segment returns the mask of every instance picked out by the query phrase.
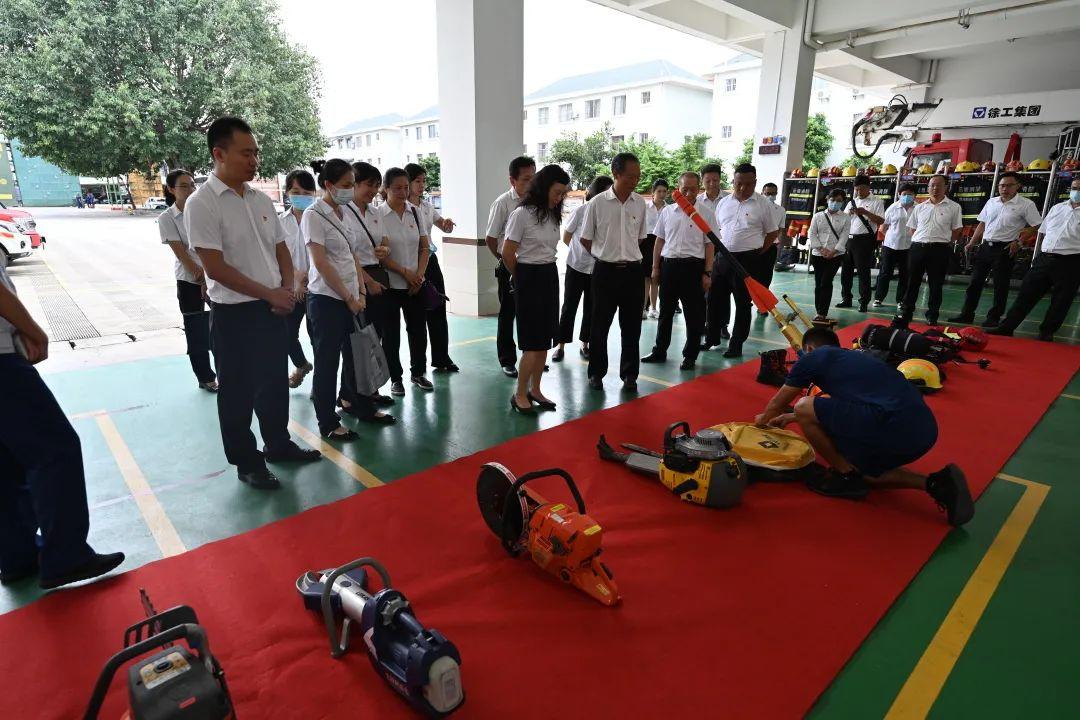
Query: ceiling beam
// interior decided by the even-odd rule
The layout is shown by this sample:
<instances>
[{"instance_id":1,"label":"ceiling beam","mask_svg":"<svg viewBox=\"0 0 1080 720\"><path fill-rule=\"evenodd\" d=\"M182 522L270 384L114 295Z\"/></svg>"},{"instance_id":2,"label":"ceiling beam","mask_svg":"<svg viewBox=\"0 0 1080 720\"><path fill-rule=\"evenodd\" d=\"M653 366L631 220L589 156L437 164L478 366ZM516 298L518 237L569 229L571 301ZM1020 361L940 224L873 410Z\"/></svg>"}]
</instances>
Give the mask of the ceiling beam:
<instances>
[{"instance_id":1,"label":"ceiling beam","mask_svg":"<svg viewBox=\"0 0 1080 720\"><path fill-rule=\"evenodd\" d=\"M900 2L852 2L848 0L817 0L813 22L813 35L819 39L825 39L830 36L842 36L852 31L870 29L894 27L913 22L956 17L961 9L976 11L1014 6L1018 0L904 0Z\"/></svg>"},{"instance_id":2,"label":"ceiling beam","mask_svg":"<svg viewBox=\"0 0 1080 720\"><path fill-rule=\"evenodd\" d=\"M792 28L796 20L796 12L795 3L790 0L697 0L698 4L703 4L748 24L760 28L761 32L774 31Z\"/></svg>"}]
</instances>

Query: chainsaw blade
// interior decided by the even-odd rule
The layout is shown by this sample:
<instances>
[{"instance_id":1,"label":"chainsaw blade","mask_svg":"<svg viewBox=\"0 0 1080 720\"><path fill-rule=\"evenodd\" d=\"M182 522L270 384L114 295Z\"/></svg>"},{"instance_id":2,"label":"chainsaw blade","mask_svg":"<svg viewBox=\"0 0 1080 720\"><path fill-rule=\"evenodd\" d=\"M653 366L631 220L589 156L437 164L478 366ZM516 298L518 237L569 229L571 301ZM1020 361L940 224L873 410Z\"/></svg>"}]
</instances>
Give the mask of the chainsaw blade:
<instances>
[{"instance_id":1,"label":"chainsaw blade","mask_svg":"<svg viewBox=\"0 0 1080 720\"><path fill-rule=\"evenodd\" d=\"M654 450L638 445L631 443L620 443L621 447L632 452L650 456L652 457L661 458L662 454Z\"/></svg>"},{"instance_id":2,"label":"chainsaw blade","mask_svg":"<svg viewBox=\"0 0 1080 720\"><path fill-rule=\"evenodd\" d=\"M477 500L482 517L489 528L496 536L503 538L504 524L503 514L507 499L516 478L510 470L498 463L488 463L483 465L477 481ZM514 538L520 537L526 524L526 519L522 513L520 503L512 501L507 511L511 513L508 530Z\"/></svg>"}]
</instances>

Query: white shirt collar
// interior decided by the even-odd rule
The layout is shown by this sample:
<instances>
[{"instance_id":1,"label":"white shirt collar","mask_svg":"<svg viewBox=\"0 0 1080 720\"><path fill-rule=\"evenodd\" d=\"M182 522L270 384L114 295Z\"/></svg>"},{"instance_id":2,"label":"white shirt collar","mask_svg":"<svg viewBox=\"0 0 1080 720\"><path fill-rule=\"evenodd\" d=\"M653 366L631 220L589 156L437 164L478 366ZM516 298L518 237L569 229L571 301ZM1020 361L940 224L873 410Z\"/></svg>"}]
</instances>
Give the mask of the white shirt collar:
<instances>
[{"instance_id":1,"label":"white shirt collar","mask_svg":"<svg viewBox=\"0 0 1080 720\"><path fill-rule=\"evenodd\" d=\"M182 214L182 210L180 210L178 206L174 203L173 205L169 206L168 211L174 219L179 218Z\"/></svg>"},{"instance_id":2,"label":"white shirt collar","mask_svg":"<svg viewBox=\"0 0 1080 720\"><path fill-rule=\"evenodd\" d=\"M232 189L219 178L215 173L211 172L208 177L206 184L210 186L214 191L216 195L221 195L225 192ZM243 185L245 196L251 189L249 184L245 182Z\"/></svg>"}]
</instances>

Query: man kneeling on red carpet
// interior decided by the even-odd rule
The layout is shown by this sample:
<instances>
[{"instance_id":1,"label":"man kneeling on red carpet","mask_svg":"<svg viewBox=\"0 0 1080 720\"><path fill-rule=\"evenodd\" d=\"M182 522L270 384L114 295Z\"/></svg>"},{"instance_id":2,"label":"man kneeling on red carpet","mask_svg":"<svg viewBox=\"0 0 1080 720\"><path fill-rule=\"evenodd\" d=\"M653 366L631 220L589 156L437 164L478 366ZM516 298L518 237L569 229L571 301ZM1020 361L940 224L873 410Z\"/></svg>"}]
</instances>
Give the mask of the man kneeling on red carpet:
<instances>
[{"instance_id":1,"label":"man kneeling on red carpet","mask_svg":"<svg viewBox=\"0 0 1080 720\"><path fill-rule=\"evenodd\" d=\"M808 329L803 338L803 354L791 369L785 383L755 420L757 424L780 427L796 421L815 450L832 468L821 478L809 484L812 490L828 496L862 499L870 488L903 488L924 490L946 511L949 523L960 527L974 516L974 505L962 470L953 463L926 477L903 467L926 454L938 439L937 423L919 391L896 370L869 354L841 348L837 334L824 328ZM802 396L811 384L818 387L826 396Z\"/></svg>"}]
</instances>

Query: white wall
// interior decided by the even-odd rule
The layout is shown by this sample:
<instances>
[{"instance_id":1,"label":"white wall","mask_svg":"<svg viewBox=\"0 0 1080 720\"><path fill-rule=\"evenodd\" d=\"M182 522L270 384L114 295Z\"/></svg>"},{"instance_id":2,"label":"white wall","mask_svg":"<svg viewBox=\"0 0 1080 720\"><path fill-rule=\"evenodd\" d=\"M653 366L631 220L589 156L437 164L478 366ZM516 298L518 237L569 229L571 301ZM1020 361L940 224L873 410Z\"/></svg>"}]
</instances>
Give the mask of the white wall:
<instances>
[{"instance_id":1,"label":"white wall","mask_svg":"<svg viewBox=\"0 0 1080 720\"><path fill-rule=\"evenodd\" d=\"M362 131L346 136L330 138L331 142L330 148L326 152L325 158L341 158L350 162L363 161L376 165L380 170L397 163L402 155L401 150L401 134L397 127L388 127L367 131ZM343 147L338 147L338 138L343 140L347 137L352 137L354 141L354 148L348 148L346 142L342 142ZM366 142L369 135L371 139L370 147Z\"/></svg>"},{"instance_id":2,"label":"white wall","mask_svg":"<svg viewBox=\"0 0 1080 720\"><path fill-rule=\"evenodd\" d=\"M661 104L656 108L660 117L651 135L671 150L680 147L688 136L700 133L709 133L712 101L711 92L672 83L667 83L661 89Z\"/></svg>"},{"instance_id":3,"label":"white wall","mask_svg":"<svg viewBox=\"0 0 1080 720\"><path fill-rule=\"evenodd\" d=\"M400 156L396 162L400 165L410 162L417 162L418 155L426 157L431 154L440 155L440 130L438 118L428 118L420 121L413 121L402 125L401 145ZM430 139L428 128L432 124L435 128L435 137ZM416 137L416 128L420 128L420 139Z\"/></svg>"}]
</instances>

